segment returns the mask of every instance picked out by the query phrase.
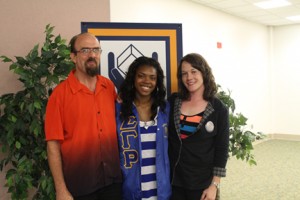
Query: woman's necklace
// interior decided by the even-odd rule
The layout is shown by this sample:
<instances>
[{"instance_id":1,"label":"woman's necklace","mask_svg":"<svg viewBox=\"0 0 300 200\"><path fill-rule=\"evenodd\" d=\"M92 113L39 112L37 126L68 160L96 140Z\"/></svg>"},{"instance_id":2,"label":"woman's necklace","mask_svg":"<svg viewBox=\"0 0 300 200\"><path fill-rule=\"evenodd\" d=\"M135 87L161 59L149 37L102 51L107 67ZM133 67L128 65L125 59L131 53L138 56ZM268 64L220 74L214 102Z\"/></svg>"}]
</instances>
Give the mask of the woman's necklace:
<instances>
[{"instance_id":1,"label":"woman's necklace","mask_svg":"<svg viewBox=\"0 0 300 200\"><path fill-rule=\"evenodd\" d=\"M151 121L140 121L139 124L140 122L140 127L144 127L146 129L150 128L149 127L154 125L155 123L155 121L153 120L149 120Z\"/></svg>"}]
</instances>

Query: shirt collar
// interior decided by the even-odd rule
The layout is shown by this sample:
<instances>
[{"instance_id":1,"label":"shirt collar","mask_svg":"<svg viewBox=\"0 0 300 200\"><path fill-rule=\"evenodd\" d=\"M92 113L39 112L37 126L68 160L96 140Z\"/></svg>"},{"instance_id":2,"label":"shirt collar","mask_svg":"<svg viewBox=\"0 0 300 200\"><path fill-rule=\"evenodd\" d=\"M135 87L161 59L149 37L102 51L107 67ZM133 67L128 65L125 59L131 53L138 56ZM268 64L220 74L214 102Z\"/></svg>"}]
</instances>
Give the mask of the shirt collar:
<instances>
[{"instance_id":1,"label":"shirt collar","mask_svg":"<svg viewBox=\"0 0 300 200\"><path fill-rule=\"evenodd\" d=\"M80 91L85 91L83 92L94 94L93 92L92 92L76 78L74 74L76 70L74 68L69 74L68 79L67 79L71 89L72 93L74 94ZM101 90L107 88L106 82L104 81L102 81L102 79L100 75L97 75L97 80L95 94L99 93Z\"/></svg>"}]
</instances>

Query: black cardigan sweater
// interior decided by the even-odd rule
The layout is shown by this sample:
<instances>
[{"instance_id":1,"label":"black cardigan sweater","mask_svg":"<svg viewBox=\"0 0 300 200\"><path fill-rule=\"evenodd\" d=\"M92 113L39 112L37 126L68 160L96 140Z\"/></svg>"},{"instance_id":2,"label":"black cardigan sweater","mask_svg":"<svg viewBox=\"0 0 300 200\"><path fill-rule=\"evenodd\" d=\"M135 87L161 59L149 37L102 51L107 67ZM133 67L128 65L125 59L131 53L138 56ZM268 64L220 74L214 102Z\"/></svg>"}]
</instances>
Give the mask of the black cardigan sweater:
<instances>
[{"instance_id":1,"label":"black cardigan sweater","mask_svg":"<svg viewBox=\"0 0 300 200\"><path fill-rule=\"evenodd\" d=\"M182 187L188 189L206 189L211 183L213 176L226 177L226 169L225 169L228 157L229 135L229 118L228 110L222 102L218 98L213 98L208 104L205 110L202 118L194 134L185 139L180 139L180 117L181 99L179 98L177 92L169 97L170 105L169 136L169 155L171 170L172 185Z\"/></svg>"}]
</instances>

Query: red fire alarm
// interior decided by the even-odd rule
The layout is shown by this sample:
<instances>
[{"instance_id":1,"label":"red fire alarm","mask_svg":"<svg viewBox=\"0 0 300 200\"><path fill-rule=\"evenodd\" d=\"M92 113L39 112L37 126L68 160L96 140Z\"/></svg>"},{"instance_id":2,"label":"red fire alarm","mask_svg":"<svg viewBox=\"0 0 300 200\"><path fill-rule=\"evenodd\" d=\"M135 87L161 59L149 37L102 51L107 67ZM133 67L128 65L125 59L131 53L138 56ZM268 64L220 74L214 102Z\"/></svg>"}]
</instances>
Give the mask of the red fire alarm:
<instances>
[{"instance_id":1,"label":"red fire alarm","mask_svg":"<svg viewBox=\"0 0 300 200\"><path fill-rule=\"evenodd\" d=\"M217 42L217 48L220 49L222 48L222 43L221 42Z\"/></svg>"}]
</instances>

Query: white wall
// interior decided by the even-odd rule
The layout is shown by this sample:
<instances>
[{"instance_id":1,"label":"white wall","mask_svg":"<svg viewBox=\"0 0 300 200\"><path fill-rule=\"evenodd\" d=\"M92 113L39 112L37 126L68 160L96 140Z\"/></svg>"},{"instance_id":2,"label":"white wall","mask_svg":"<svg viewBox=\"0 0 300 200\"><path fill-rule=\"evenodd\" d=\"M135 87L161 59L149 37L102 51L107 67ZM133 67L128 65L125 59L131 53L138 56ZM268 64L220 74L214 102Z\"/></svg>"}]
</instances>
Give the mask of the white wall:
<instances>
[{"instance_id":1,"label":"white wall","mask_svg":"<svg viewBox=\"0 0 300 200\"><path fill-rule=\"evenodd\" d=\"M268 27L247 21L200 5L188 0L128 0L124 1L114 0L110 0L110 6L111 22L135 22L158 23L182 23L183 29L183 54L194 52L200 53L206 58L213 70L217 83L221 85L224 89L228 89L232 91L232 97L236 100L237 111L240 112L248 118L249 129L253 126L253 131L261 131L265 133L270 133L272 127L270 117L273 113L270 112L269 71L269 47L270 49L269 34L270 31ZM217 42L221 42L223 46L222 50L217 48Z\"/></svg>"},{"instance_id":2,"label":"white wall","mask_svg":"<svg viewBox=\"0 0 300 200\"><path fill-rule=\"evenodd\" d=\"M274 55L272 71L271 70L272 78L271 86L272 96L271 100L272 104L271 113L273 114L271 119L272 119L271 129L273 133L281 133L300 134L300 125L299 121L300 117L300 25L294 25L292 26L286 26L278 27L274 28L274 32L273 36L274 40Z\"/></svg>"}]
</instances>

